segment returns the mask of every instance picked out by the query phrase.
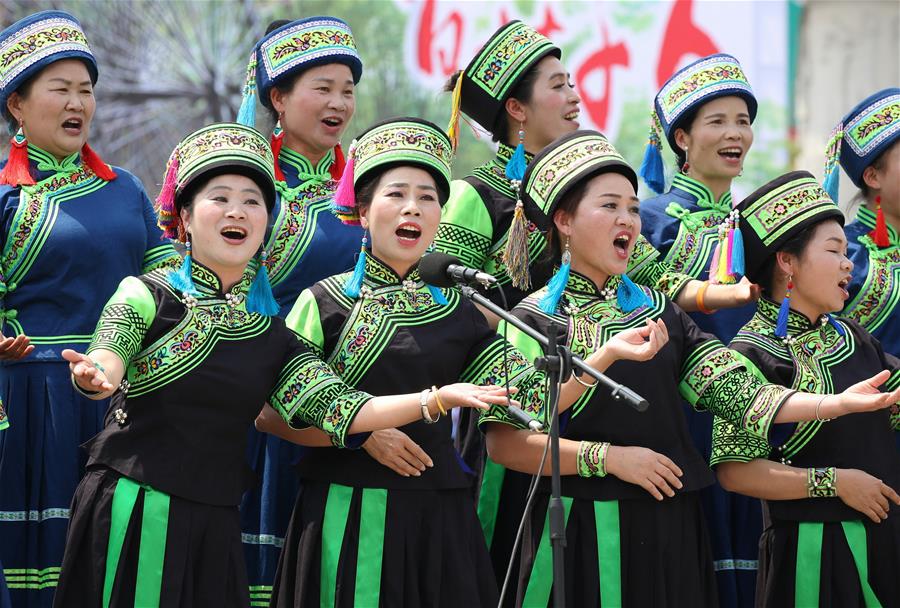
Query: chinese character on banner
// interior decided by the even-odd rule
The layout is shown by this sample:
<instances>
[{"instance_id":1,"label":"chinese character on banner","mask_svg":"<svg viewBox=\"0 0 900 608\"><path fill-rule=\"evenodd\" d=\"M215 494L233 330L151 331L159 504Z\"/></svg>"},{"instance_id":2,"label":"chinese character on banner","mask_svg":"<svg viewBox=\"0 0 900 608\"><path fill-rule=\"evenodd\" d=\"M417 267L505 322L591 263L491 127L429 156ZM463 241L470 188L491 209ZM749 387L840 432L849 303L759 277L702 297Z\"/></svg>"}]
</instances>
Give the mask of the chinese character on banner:
<instances>
[{"instance_id":1,"label":"chinese character on banner","mask_svg":"<svg viewBox=\"0 0 900 608\"><path fill-rule=\"evenodd\" d=\"M425 0L422 4L422 10L419 20L417 39L417 65L426 75L433 76L439 69L439 75L447 77L462 66L459 66L461 45L463 33L463 17L458 11L452 10L439 24L435 25L435 12L436 0ZM433 61L435 54L439 62L439 67L435 68ZM448 36L444 35L449 29L450 35L450 45L446 44ZM442 47L441 42L446 43Z\"/></svg>"},{"instance_id":2,"label":"chinese character on banner","mask_svg":"<svg viewBox=\"0 0 900 608\"><path fill-rule=\"evenodd\" d=\"M629 66L629 54L627 46L621 41L613 45L608 44L608 32L605 22L601 26L601 38L603 46L587 58L577 70L575 76L575 86L582 98L582 103L591 121L601 131L606 131L613 88L613 68L618 65L624 68ZM584 83L597 70L602 71L604 78L603 93L598 96L591 95Z\"/></svg>"},{"instance_id":3,"label":"chinese character on banner","mask_svg":"<svg viewBox=\"0 0 900 608\"><path fill-rule=\"evenodd\" d=\"M679 67L686 56L691 55L701 57L717 53L719 49L707 33L698 27L693 20L693 0L675 0L665 30L656 72L657 88L661 88L664 83Z\"/></svg>"}]
</instances>

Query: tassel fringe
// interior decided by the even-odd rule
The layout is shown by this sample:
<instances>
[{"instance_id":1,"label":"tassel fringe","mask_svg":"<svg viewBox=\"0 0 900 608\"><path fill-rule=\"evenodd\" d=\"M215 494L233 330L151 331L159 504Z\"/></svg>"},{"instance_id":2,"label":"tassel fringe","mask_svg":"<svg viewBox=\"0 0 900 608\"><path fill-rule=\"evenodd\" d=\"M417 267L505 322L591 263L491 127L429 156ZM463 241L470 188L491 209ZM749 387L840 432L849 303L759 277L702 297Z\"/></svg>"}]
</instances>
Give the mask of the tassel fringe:
<instances>
[{"instance_id":1,"label":"tassel fringe","mask_svg":"<svg viewBox=\"0 0 900 608\"><path fill-rule=\"evenodd\" d=\"M283 182L287 181L279 163L279 158L283 142L283 132L279 121L276 125L270 138L270 143L273 154L274 162L274 174L277 181Z\"/></svg>"},{"instance_id":2,"label":"tassel fringe","mask_svg":"<svg viewBox=\"0 0 900 608\"><path fill-rule=\"evenodd\" d=\"M355 176L355 143L350 147L349 158L344 169L343 174L335 192L333 199L333 205L334 211L337 216L343 223L356 225L360 223L356 204L354 184Z\"/></svg>"},{"instance_id":3,"label":"tassel fringe","mask_svg":"<svg viewBox=\"0 0 900 608\"><path fill-rule=\"evenodd\" d=\"M655 109L651 110L651 125L647 144L641 166L639 170L640 175L651 190L660 195L665 190L665 174L661 152L662 146L660 136L661 127Z\"/></svg>"},{"instance_id":4,"label":"tassel fringe","mask_svg":"<svg viewBox=\"0 0 900 608\"><path fill-rule=\"evenodd\" d=\"M255 128L256 124L256 93L257 89L256 82L257 52L255 47L247 67L241 105L238 112L236 122L249 127Z\"/></svg>"},{"instance_id":5,"label":"tassel fringe","mask_svg":"<svg viewBox=\"0 0 900 608\"><path fill-rule=\"evenodd\" d=\"M117 175L86 142L82 147L81 152L82 161L97 177L106 181L111 181L116 179Z\"/></svg>"},{"instance_id":6,"label":"tassel fringe","mask_svg":"<svg viewBox=\"0 0 900 608\"><path fill-rule=\"evenodd\" d=\"M362 242L359 255L353 273L345 285L344 290L345 295L352 298L358 298L361 290L365 274L367 237L363 236Z\"/></svg>"},{"instance_id":7,"label":"tassel fringe","mask_svg":"<svg viewBox=\"0 0 900 608\"><path fill-rule=\"evenodd\" d=\"M156 209L158 217L158 225L163 231L164 238L175 239L178 235L178 227L181 219L177 217L174 203L177 186L177 175L179 164L178 150L176 147L169 159L163 184L159 194L156 199Z\"/></svg>"},{"instance_id":8,"label":"tassel fringe","mask_svg":"<svg viewBox=\"0 0 900 608\"><path fill-rule=\"evenodd\" d=\"M868 234L879 248L884 248L890 246L890 241L885 218L881 205L881 197L876 195L876 204L877 208L876 215L876 228Z\"/></svg>"},{"instance_id":9,"label":"tassel fringe","mask_svg":"<svg viewBox=\"0 0 900 608\"><path fill-rule=\"evenodd\" d=\"M26 185L35 185L35 180L31 174L30 169L27 148L27 141L21 127L17 132L10 140L10 151L6 164L0 173L0 184L9 185L15 187Z\"/></svg>"},{"instance_id":10,"label":"tassel fringe","mask_svg":"<svg viewBox=\"0 0 900 608\"><path fill-rule=\"evenodd\" d=\"M843 124L839 123L833 131L826 148L826 159L824 173L823 187L831 199L838 204L839 194L840 166L839 161L841 146L843 135Z\"/></svg>"},{"instance_id":11,"label":"tassel fringe","mask_svg":"<svg viewBox=\"0 0 900 608\"><path fill-rule=\"evenodd\" d=\"M775 336L781 338L787 338L788 321L790 309L790 302L791 292L793 285L789 278L786 294L780 306L775 329Z\"/></svg>"},{"instance_id":12,"label":"tassel fringe","mask_svg":"<svg viewBox=\"0 0 900 608\"><path fill-rule=\"evenodd\" d=\"M279 312L280 308L273 294L267 268L267 252L263 250L260 257L259 267L250 288L247 301L247 311L253 313L257 313L264 316L274 316Z\"/></svg>"},{"instance_id":13,"label":"tassel fringe","mask_svg":"<svg viewBox=\"0 0 900 608\"><path fill-rule=\"evenodd\" d=\"M187 250L182 264L178 271L173 270L168 273L167 280L170 286L186 295L196 296L198 293L192 278L192 258L189 240L186 244Z\"/></svg>"},{"instance_id":14,"label":"tassel fringe","mask_svg":"<svg viewBox=\"0 0 900 608\"><path fill-rule=\"evenodd\" d=\"M452 150L455 152L458 148L459 136L459 126L461 110L461 92L463 80L463 73L460 71L451 96L451 114L449 123L447 129L447 133L451 143Z\"/></svg>"},{"instance_id":15,"label":"tassel fringe","mask_svg":"<svg viewBox=\"0 0 900 608\"><path fill-rule=\"evenodd\" d=\"M524 212L524 205L520 199L516 206L510 229L506 246L503 253L502 260L507 269L513 286L521 290L528 290L531 285L529 270L529 256L527 223Z\"/></svg>"},{"instance_id":16,"label":"tassel fringe","mask_svg":"<svg viewBox=\"0 0 900 608\"><path fill-rule=\"evenodd\" d=\"M636 285L627 275L623 274L621 277L621 282L617 290L617 300L619 308L625 312L630 312L642 306L649 306L651 302L643 289Z\"/></svg>"},{"instance_id":17,"label":"tassel fringe","mask_svg":"<svg viewBox=\"0 0 900 608\"><path fill-rule=\"evenodd\" d=\"M555 314L560 300L570 277L570 260L565 260L554 275L547 284L547 292L541 299L539 303L539 308L544 312L548 314Z\"/></svg>"}]
</instances>

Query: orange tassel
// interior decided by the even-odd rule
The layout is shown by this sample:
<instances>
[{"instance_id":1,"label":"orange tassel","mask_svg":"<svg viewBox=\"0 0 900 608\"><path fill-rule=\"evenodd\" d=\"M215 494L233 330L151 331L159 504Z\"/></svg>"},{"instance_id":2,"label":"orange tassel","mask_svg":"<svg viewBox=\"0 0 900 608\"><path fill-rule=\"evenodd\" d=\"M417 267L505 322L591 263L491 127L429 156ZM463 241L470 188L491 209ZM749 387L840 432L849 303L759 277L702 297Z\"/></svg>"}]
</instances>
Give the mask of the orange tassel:
<instances>
[{"instance_id":1,"label":"orange tassel","mask_svg":"<svg viewBox=\"0 0 900 608\"><path fill-rule=\"evenodd\" d=\"M16 187L24 185L34 185L35 181L30 172L27 148L27 142L21 127L10 141L11 146L7 163L0 173L0 184L4 184Z\"/></svg>"},{"instance_id":2,"label":"orange tassel","mask_svg":"<svg viewBox=\"0 0 900 608\"><path fill-rule=\"evenodd\" d=\"M334 147L334 155L335 159L330 168L329 171L333 180L338 181L341 179L346 165L346 161L340 143Z\"/></svg>"},{"instance_id":3,"label":"orange tassel","mask_svg":"<svg viewBox=\"0 0 900 608\"><path fill-rule=\"evenodd\" d=\"M82 163L88 167L97 177L106 181L111 181L116 179L117 175L86 142L81 150Z\"/></svg>"},{"instance_id":4,"label":"orange tassel","mask_svg":"<svg viewBox=\"0 0 900 608\"><path fill-rule=\"evenodd\" d=\"M876 221L876 228L868 234L879 248L889 247L890 242L885 219L883 211L881 207L881 196L876 196L875 200L877 208Z\"/></svg>"},{"instance_id":5,"label":"orange tassel","mask_svg":"<svg viewBox=\"0 0 900 608\"><path fill-rule=\"evenodd\" d=\"M280 127L280 121L275 130L270 138L270 142L274 159L274 173L276 181L286 182L285 176L279 165L279 158L283 140L283 132Z\"/></svg>"}]
</instances>

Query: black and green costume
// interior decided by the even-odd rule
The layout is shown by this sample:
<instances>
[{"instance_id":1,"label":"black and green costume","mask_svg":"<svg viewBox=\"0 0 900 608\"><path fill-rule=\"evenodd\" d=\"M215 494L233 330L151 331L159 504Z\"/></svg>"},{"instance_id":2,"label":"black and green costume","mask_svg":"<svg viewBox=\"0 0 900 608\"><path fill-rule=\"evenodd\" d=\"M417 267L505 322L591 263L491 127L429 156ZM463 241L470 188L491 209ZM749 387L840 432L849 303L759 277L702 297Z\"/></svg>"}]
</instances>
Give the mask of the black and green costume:
<instances>
[{"instance_id":1,"label":"black and green costume","mask_svg":"<svg viewBox=\"0 0 900 608\"><path fill-rule=\"evenodd\" d=\"M298 464L303 483L288 532L273 595L275 605L384 606L490 606L497 602L497 591L489 558L471 499L471 478L452 445L450 417L443 417L435 425L417 421L400 428L428 454L435 464L419 477L401 477L360 450L315 448ZM406 392L463 381L479 384L502 384L507 373L511 384L520 387L519 399L539 399L543 391L533 390L542 378L518 352L510 348L508 367L504 369L505 343L487 324L481 313L455 290L443 291L447 304L438 303L415 269L402 278L370 253L366 256L365 279L358 299L343 293L349 274L333 276L304 291L286 321L348 384L376 395Z\"/></svg>"},{"instance_id":2,"label":"black and green costume","mask_svg":"<svg viewBox=\"0 0 900 608\"><path fill-rule=\"evenodd\" d=\"M888 518L878 525L843 503L839 497L764 502L765 528L760 545L759 600L762 605L897 606L900 598L900 518L893 504ZM797 312L790 310L788 321L789 342L774 336L779 307L769 299L762 299L755 316L737 335L730 346L753 362L766 380L814 393L838 393L886 368L893 372L884 389L890 391L900 386L900 361L883 351L879 342L852 320L823 318L814 322ZM900 463L894 443L896 431L900 429L900 414L894 409L846 416L827 422L776 425L770 442L749 436L724 420L715 419L711 463L748 462L756 458L771 459L796 467L832 467L858 469L875 476L894 489L900 491Z\"/></svg>"},{"instance_id":3,"label":"black and green costume","mask_svg":"<svg viewBox=\"0 0 900 608\"><path fill-rule=\"evenodd\" d=\"M125 279L104 309L88 351L111 349L126 363L127 374L108 411L105 429L86 445L89 456L88 472L77 490L55 605L60 607L146 605L181 606L245 606L249 604L237 505L253 478L244 460L247 430L267 400L292 424L299 426L317 425L333 435L336 444L344 444L353 416L371 396L348 388L287 329L282 319L246 312L246 296L255 272L248 269L241 281L224 294L217 276L195 261L192 275L198 294L189 298L170 287L164 270Z\"/></svg>"},{"instance_id":4,"label":"black and green costume","mask_svg":"<svg viewBox=\"0 0 900 608\"><path fill-rule=\"evenodd\" d=\"M699 490L712 484L713 476L692 442L682 407L682 397L699 410L709 411L733 421L753 436L765 438L777 411L792 391L758 380L745 361L707 334L660 292L641 287L651 303L624 313L614 296L621 278L613 275L602 289L573 270L555 314L547 314L538 306L546 288L523 300L512 313L545 335L553 322L567 328L565 342L579 357L586 358L617 332L646 325L647 319L663 319L669 331L669 342L647 362L617 361L606 372L611 379L636 389L651 405L643 414L612 400L604 389L588 389L563 416L562 437L574 440L607 441L614 445L646 447L670 457L683 471L682 486L674 498L658 502L644 490L610 475L602 477L563 476L562 493L567 517L566 602L573 606L662 606L677 600L678 605L707 606L717 603L709 539L699 503ZM518 606L545 606L550 602L552 582L550 544L545 518L550 483L544 478L523 547ZM539 356L542 348L535 340L508 326L510 341L527 357ZM481 419L482 426L497 423L516 425L502 410L495 408ZM549 414L543 409L538 415L543 419Z\"/></svg>"}]
</instances>

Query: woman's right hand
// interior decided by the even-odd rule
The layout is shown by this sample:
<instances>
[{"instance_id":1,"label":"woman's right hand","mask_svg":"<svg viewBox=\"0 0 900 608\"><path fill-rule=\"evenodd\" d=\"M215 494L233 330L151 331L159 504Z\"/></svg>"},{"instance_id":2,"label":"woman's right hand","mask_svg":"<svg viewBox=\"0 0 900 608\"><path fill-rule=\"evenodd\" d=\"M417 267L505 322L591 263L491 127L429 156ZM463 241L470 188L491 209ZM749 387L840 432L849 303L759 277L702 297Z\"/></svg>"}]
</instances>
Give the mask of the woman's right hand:
<instances>
[{"instance_id":1,"label":"woman's right hand","mask_svg":"<svg viewBox=\"0 0 900 608\"><path fill-rule=\"evenodd\" d=\"M114 390L115 387L109 382L104 372L95 366L95 362L86 355L77 352L71 349L64 349L61 354L65 360L69 361L70 370L75 381L83 390L91 392L106 392Z\"/></svg>"},{"instance_id":2,"label":"woman's right hand","mask_svg":"<svg viewBox=\"0 0 900 608\"><path fill-rule=\"evenodd\" d=\"M437 395L446 410L456 407L469 407L488 411L492 405L507 405L507 392L505 387L488 385L480 386L468 383L455 383L438 388ZM429 403L432 411L438 411L436 397L433 393L429 398ZM515 394L518 390L514 387L510 387L510 395ZM518 402L512 400L512 404L518 406Z\"/></svg>"},{"instance_id":3,"label":"woman's right hand","mask_svg":"<svg viewBox=\"0 0 900 608\"><path fill-rule=\"evenodd\" d=\"M433 466L433 461L408 435L396 429L387 429L372 432L369 438L363 443L362 448L374 459L403 477L418 476L428 468Z\"/></svg>"},{"instance_id":4,"label":"woman's right hand","mask_svg":"<svg viewBox=\"0 0 900 608\"><path fill-rule=\"evenodd\" d=\"M887 518L890 507L890 501L900 506L900 495L892 488L873 476L863 471L855 469L837 469L836 474L836 488L837 496L848 506L862 513L876 524Z\"/></svg>"},{"instance_id":5,"label":"woman's right hand","mask_svg":"<svg viewBox=\"0 0 900 608\"><path fill-rule=\"evenodd\" d=\"M610 445L607 451L606 460L606 469L607 473L615 476L623 481L640 486L653 496L656 500L662 501L665 495L671 498L675 495L675 489L681 489L683 485L679 478L683 475L682 470L670 459L664 455L643 447Z\"/></svg>"},{"instance_id":6,"label":"woman's right hand","mask_svg":"<svg viewBox=\"0 0 900 608\"><path fill-rule=\"evenodd\" d=\"M874 411L890 407L900 401L900 388L888 393L883 393L877 388L890 378L890 371L884 370L874 376L849 387L843 392L836 395L827 395L821 403L822 418L835 418L848 414Z\"/></svg>"},{"instance_id":7,"label":"woman's right hand","mask_svg":"<svg viewBox=\"0 0 900 608\"><path fill-rule=\"evenodd\" d=\"M24 335L19 335L15 337L5 337L0 333L0 360L18 360L28 355L34 350L34 346L30 344L30 339Z\"/></svg>"},{"instance_id":8,"label":"woman's right hand","mask_svg":"<svg viewBox=\"0 0 900 608\"><path fill-rule=\"evenodd\" d=\"M633 328L622 331L612 336L603 344L602 348L611 361L621 360L644 361L651 360L669 340L668 330L662 318L657 321L647 319L646 326Z\"/></svg>"}]
</instances>

